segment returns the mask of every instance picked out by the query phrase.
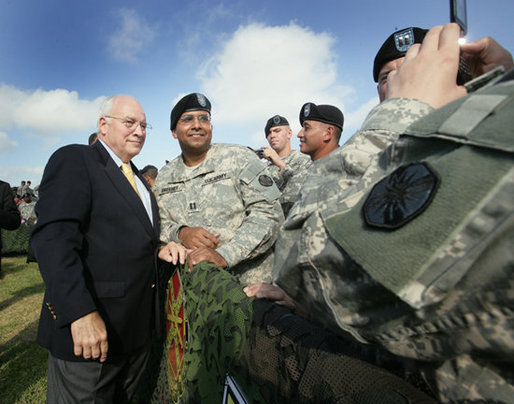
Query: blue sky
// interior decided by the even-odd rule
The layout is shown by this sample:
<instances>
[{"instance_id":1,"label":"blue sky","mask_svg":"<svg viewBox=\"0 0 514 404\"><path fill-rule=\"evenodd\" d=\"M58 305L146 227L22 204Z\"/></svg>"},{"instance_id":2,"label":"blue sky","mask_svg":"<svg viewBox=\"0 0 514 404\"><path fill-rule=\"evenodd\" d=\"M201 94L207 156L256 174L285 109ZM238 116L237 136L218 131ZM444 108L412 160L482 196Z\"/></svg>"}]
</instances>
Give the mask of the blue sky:
<instances>
[{"instance_id":1,"label":"blue sky","mask_svg":"<svg viewBox=\"0 0 514 404\"><path fill-rule=\"evenodd\" d=\"M132 95L140 101L153 128L140 155L133 160L140 168L149 163L158 167L179 154L179 146L169 132L169 112L181 96L191 92L203 92L213 104L213 141L242 144L256 147L265 144L263 128L268 118L277 113L287 117L296 133L299 129L298 116L300 107L307 101L333 104L342 109L345 115L344 140L356 131L368 112L378 101L372 75L372 64L375 54L386 37L395 30L410 26L430 27L449 22L448 0L351 0L289 0L178 1L172 0L121 1L117 0L0 0L0 178L16 186L24 179L38 185L48 158L58 147L73 143L86 143L88 135L95 130L99 105L105 96L119 93ZM489 34L510 51L514 51L514 40L511 26L514 13L514 0L468 0L468 40L474 40ZM299 148L295 137L292 148Z\"/></svg>"}]
</instances>

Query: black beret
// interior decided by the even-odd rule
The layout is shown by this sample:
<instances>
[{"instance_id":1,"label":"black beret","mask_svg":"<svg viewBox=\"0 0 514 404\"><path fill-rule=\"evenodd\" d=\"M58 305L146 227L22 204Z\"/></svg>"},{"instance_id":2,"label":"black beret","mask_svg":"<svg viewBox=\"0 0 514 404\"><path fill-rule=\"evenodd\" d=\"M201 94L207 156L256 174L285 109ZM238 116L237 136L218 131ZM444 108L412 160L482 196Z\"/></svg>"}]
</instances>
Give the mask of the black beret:
<instances>
[{"instance_id":1,"label":"black beret","mask_svg":"<svg viewBox=\"0 0 514 404\"><path fill-rule=\"evenodd\" d=\"M286 118L279 115L275 115L267 121L264 131L265 131L265 136L267 137L271 128L273 127L280 126L289 126L289 122Z\"/></svg>"},{"instance_id":2,"label":"black beret","mask_svg":"<svg viewBox=\"0 0 514 404\"><path fill-rule=\"evenodd\" d=\"M388 37L379 50L374 60L373 73L374 82L378 82L378 76L381 68L388 62L404 56L412 44L418 43L422 43L425 36L428 30L415 27L410 27L395 32Z\"/></svg>"},{"instance_id":3,"label":"black beret","mask_svg":"<svg viewBox=\"0 0 514 404\"><path fill-rule=\"evenodd\" d=\"M317 105L311 102L310 102L303 105L300 111L299 119L302 126L305 120L319 121L324 123L333 125L339 127L342 131L344 122L344 116L342 112L336 107L331 105Z\"/></svg>"},{"instance_id":4,"label":"black beret","mask_svg":"<svg viewBox=\"0 0 514 404\"><path fill-rule=\"evenodd\" d=\"M192 93L185 96L180 100L177 103L171 112L170 121L170 129L174 130L179 119L182 114L187 111L191 111L202 110L211 113L211 104L207 97L202 94L198 93Z\"/></svg>"}]
</instances>

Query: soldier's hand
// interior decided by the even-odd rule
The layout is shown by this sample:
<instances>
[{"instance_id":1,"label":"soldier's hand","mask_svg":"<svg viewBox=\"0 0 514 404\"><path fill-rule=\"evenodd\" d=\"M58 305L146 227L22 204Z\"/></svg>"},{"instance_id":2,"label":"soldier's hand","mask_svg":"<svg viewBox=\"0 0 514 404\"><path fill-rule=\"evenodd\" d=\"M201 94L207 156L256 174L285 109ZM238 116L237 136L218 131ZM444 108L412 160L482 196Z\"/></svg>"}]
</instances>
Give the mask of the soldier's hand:
<instances>
[{"instance_id":1,"label":"soldier's hand","mask_svg":"<svg viewBox=\"0 0 514 404\"><path fill-rule=\"evenodd\" d=\"M180 264L184 264L188 251L182 244L178 243L172 241L164 246L160 247L159 251L158 256L161 260L172 263L176 265L178 261Z\"/></svg>"},{"instance_id":2,"label":"soldier's hand","mask_svg":"<svg viewBox=\"0 0 514 404\"><path fill-rule=\"evenodd\" d=\"M178 236L183 245L188 249L194 249L204 247L215 249L220 246L219 235L221 234L214 234L209 232L205 229L201 227L184 227L180 229Z\"/></svg>"},{"instance_id":3,"label":"soldier's hand","mask_svg":"<svg viewBox=\"0 0 514 404\"><path fill-rule=\"evenodd\" d=\"M107 331L103 320L97 311L94 311L78 319L71 323L71 333L74 345L74 354L77 356L81 356L85 359L98 359L102 362L106 361L108 349Z\"/></svg>"},{"instance_id":4,"label":"soldier's hand","mask_svg":"<svg viewBox=\"0 0 514 404\"><path fill-rule=\"evenodd\" d=\"M422 44L415 44L410 47L401 66L396 70L390 72L387 79L386 99L399 97L414 98L425 102L436 108L440 107L467 94L464 86L457 86L456 81L459 63L459 46L458 41L460 30L458 24L452 23L444 26L436 26L427 33Z\"/></svg>"},{"instance_id":5,"label":"soldier's hand","mask_svg":"<svg viewBox=\"0 0 514 404\"><path fill-rule=\"evenodd\" d=\"M263 151L263 157L265 158L273 164L281 169L283 169L286 165L286 163L282 160L274 149L269 146L264 146L262 147Z\"/></svg>"},{"instance_id":6,"label":"soldier's hand","mask_svg":"<svg viewBox=\"0 0 514 404\"><path fill-rule=\"evenodd\" d=\"M504 67L506 71L510 70L514 65L511 53L498 44L492 37L485 37L476 41L467 43L461 45L461 51L467 62L474 78L486 73L500 65Z\"/></svg>"},{"instance_id":7,"label":"soldier's hand","mask_svg":"<svg viewBox=\"0 0 514 404\"><path fill-rule=\"evenodd\" d=\"M191 271L193 267L203 261L207 261L212 263L217 266L223 268L227 268L227 263L223 257L218 252L213 249L204 247L199 248L194 250L189 253L189 258L188 263L189 267L189 271Z\"/></svg>"},{"instance_id":8,"label":"soldier's hand","mask_svg":"<svg viewBox=\"0 0 514 404\"><path fill-rule=\"evenodd\" d=\"M309 313L279 287L268 283L257 283L246 286L243 290L247 297L265 298L273 301L277 304L285 306L289 308L294 312L304 317L309 318Z\"/></svg>"}]
</instances>

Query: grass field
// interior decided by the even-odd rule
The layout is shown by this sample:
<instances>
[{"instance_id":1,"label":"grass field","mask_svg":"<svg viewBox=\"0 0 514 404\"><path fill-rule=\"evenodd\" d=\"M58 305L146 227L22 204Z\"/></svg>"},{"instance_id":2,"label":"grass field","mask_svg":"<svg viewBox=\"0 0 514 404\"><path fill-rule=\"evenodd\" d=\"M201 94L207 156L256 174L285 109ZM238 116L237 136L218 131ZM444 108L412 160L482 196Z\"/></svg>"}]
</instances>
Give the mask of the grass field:
<instances>
[{"instance_id":1,"label":"grass field","mask_svg":"<svg viewBox=\"0 0 514 404\"><path fill-rule=\"evenodd\" d=\"M44 403L46 396L46 385L47 351L37 345L35 341L40 310L43 297L44 285L36 263L27 264L25 255L18 257L2 257L2 270L3 276L0 280L0 403L10 404L15 403Z\"/></svg>"}]
</instances>

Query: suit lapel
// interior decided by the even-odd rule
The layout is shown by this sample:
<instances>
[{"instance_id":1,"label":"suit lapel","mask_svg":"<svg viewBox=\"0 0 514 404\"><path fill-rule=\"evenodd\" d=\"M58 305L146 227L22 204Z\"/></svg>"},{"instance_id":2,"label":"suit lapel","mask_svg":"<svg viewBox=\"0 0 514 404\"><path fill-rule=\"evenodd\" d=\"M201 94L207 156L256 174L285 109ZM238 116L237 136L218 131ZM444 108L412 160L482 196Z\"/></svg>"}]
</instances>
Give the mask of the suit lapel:
<instances>
[{"instance_id":1,"label":"suit lapel","mask_svg":"<svg viewBox=\"0 0 514 404\"><path fill-rule=\"evenodd\" d=\"M140 221L147 232L153 236L155 235L155 230L151 223L145 208L141 200L128 181L121 170L116 164L107 151L99 141L92 145L100 152L100 156L104 166L105 173L112 183L114 188L124 199L133 211L135 215ZM152 213L155 217L153 206L152 203ZM137 174L139 178L139 173L136 167Z\"/></svg>"}]
</instances>

